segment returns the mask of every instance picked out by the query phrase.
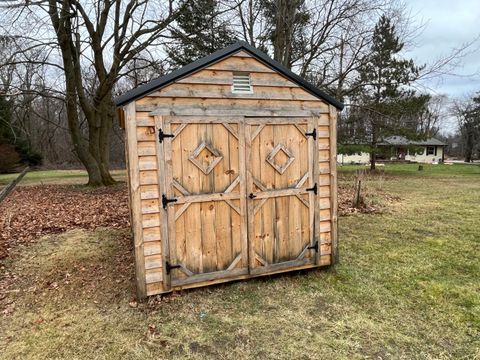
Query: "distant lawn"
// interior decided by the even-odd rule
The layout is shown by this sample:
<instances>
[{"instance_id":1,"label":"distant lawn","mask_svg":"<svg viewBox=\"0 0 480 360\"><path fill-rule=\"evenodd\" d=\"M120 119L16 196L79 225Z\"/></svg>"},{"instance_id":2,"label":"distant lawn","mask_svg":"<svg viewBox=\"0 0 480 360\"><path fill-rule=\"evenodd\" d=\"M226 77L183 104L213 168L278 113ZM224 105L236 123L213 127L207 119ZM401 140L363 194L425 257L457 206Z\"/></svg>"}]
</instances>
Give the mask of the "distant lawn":
<instances>
[{"instance_id":1,"label":"distant lawn","mask_svg":"<svg viewBox=\"0 0 480 360\"><path fill-rule=\"evenodd\" d=\"M378 169L386 174L403 176L402 175L419 177L442 176L459 176L480 175L480 165L464 165L460 164L446 165L437 165L423 164L424 170L418 171L418 164L389 164L385 166L379 166ZM88 180L88 176L85 170L43 170L39 171L32 171L27 174L22 181L20 185L62 184L85 184ZM368 167L361 165L345 165L337 167L341 176L350 175L358 169L368 169ZM0 174L0 186L6 185L15 178L18 174ZM111 172L115 179L119 181L126 181L126 170L115 170Z\"/></svg>"},{"instance_id":2,"label":"distant lawn","mask_svg":"<svg viewBox=\"0 0 480 360\"><path fill-rule=\"evenodd\" d=\"M38 171L31 171L22 179L21 184L24 185L59 184L85 184L88 180L88 176L85 170L42 170ZM0 174L0 186L6 185L19 175L17 174ZM115 170L111 172L115 180L124 181L126 174L125 170Z\"/></svg>"},{"instance_id":3,"label":"distant lawn","mask_svg":"<svg viewBox=\"0 0 480 360\"><path fill-rule=\"evenodd\" d=\"M403 175L424 177L437 176L457 176L480 175L480 164L471 165L457 164L448 165L446 164L431 165L433 164L415 164L387 164L384 166L379 166L376 168L380 171L385 171L385 173L395 175ZM358 169L369 169L369 167L362 165L345 165L337 167L341 173L348 173L353 172ZM419 165L423 165L423 171L418 171Z\"/></svg>"},{"instance_id":4,"label":"distant lawn","mask_svg":"<svg viewBox=\"0 0 480 360\"><path fill-rule=\"evenodd\" d=\"M128 230L100 229L95 231L77 230L50 236L29 247L19 249L0 265L5 286L0 288L0 359L337 359L480 359L480 174L475 166L451 165L426 166L423 172L416 171L417 165L386 166L386 174L368 179L370 188L377 188L403 198L387 211L377 215L355 214L340 218L340 263L332 268L264 278L187 291L163 298L151 298L148 303L137 305L134 301L134 274L132 248ZM348 181L355 168L345 167L340 170L341 181Z\"/></svg>"}]
</instances>

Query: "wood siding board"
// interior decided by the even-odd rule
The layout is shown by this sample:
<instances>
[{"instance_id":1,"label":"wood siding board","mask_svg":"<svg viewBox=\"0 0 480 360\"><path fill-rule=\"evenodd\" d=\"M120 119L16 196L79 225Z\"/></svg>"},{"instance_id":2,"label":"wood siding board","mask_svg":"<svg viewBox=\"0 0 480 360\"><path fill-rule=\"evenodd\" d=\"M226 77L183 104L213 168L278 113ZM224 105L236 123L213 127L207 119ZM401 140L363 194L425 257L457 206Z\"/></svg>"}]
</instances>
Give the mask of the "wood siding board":
<instances>
[{"instance_id":1,"label":"wood siding board","mask_svg":"<svg viewBox=\"0 0 480 360\"><path fill-rule=\"evenodd\" d=\"M145 266L146 270L151 269L162 269L163 267L163 256L161 255L148 255L150 256L145 256ZM167 289L163 287L162 290L169 290ZM163 284L163 279L162 281L162 286Z\"/></svg>"},{"instance_id":2,"label":"wood siding board","mask_svg":"<svg viewBox=\"0 0 480 360\"><path fill-rule=\"evenodd\" d=\"M337 109L330 105L330 153L330 160L331 182L330 190L331 202L331 223L332 249L331 262L332 264L338 262L338 234L337 213L338 209L337 194L338 189L337 180L337 172L336 168L337 164Z\"/></svg>"},{"instance_id":3,"label":"wood siding board","mask_svg":"<svg viewBox=\"0 0 480 360\"><path fill-rule=\"evenodd\" d=\"M312 99L310 100L293 100L289 98L281 99L249 99L248 97L242 98L203 98L169 96L171 97L145 97L139 100L137 106L142 109L149 112L156 107L167 108L173 112L178 112L183 109L196 110L202 109L229 110L240 110L247 113L234 114L239 116L246 115L247 117L250 109L257 111L271 111L280 110L289 111L309 110L319 114L328 114L328 108L321 101ZM138 129L138 136L150 139L153 135L149 126L143 126ZM270 113L264 116L271 116L275 114ZM172 115L170 114L160 114L163 115ZM311 115L307 113L306 117ZM302 116L301 114L296 116Z\"/></svg>"},{"instance_id":4,"label":"wood siding board","mask_svg":"<svg viewBox=\"0 0 480 360\"><path fill-rule=\"evenodd\" d=\"M319 111L297 108L299 109L276 107L266 108L259 106L246 107L246 109L229 106L214 106L216 105L201 107L179 107L167 105L143 105L144 108L149 111L152 115L160 115L195 116L228 116L232 115L259 116L290 116L294 117L299 116L314 116L318 115Z\"/></svg>"},{"instance_id":5,"label":"wood siding board","mask_svg":"<svg viewBox=\"0 0 480 360\"><path fill-rule=\"evenodd\" d=\"M142 103L155 102L155 98L188 98L217 99L247 99L270 100L276 100L280 101L285 100L313 101L318 102L318 98L298 87L259 86L252 85L253 93L238 93L232 92L231 84L201 84L179 83L174 83L144 98Z\"/></svg>"},{"instance_id":6,"label":"wood siding board","mask_svg":"<svg viewBox=\"0 0 480 360\"><path fill-rule=\"evenodd\" d=\"M157 199L159 199L159 193L158 186L156 185L141 185L140 188L140 195L142 200Z\"/></svg>"},{"instance_id":7,"label":"wood siding board","mask_svg":"<svg viewBox=\"0 0 480 360\"><path fill-rule=\"evenodd\" d=\"M254 72L275 73L275 71L254 58L229 57L225 59L206 67L206 69L213 70L218 70L239 71L240 68L242 72Z\"/></svg>"},{"instance_id":8,"label":"wood siding board","mask_svg":"<svg viewBox=\"0 0 480 360\"><path fill-rule=\"evenodd\" d=\"M227 85L231 86L233 83L233 72L229 70L225 71L219 70L214 70L204 69L181 79L176 83L183 84L181 83L190 84L210 84ZM251 85L255 87L259 86L268 87L279 87L300 88L299 86L281 75L276 73L268 73L250 72L250 77Z\"/></svg>"},{"instance_id":9,"label":"wood siding board","mask_svg":"<svg viewBox=\"0 0 480 360\"><path fill-rule=\"evenodd\" d=\"M125 107L126 129L127 161L128 161L128 176L130 200L132 226L134 238L135 271L137 290L137 297L141 299L145 298L146 294L145 266L144 257L143 228L141 218L142 213L141 208L140 182L138 162L137 139L136 114L136 109L135 102L132 102Z\"/></svg>"}]
</instances>

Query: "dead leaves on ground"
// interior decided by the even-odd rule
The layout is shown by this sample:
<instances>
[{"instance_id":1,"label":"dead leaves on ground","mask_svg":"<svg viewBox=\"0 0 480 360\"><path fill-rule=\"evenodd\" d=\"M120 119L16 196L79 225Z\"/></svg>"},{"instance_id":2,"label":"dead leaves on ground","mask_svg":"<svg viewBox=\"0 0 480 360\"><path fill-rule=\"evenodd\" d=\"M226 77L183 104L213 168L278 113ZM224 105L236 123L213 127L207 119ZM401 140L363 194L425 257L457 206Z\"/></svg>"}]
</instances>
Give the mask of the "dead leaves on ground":
<instances>
[{"instance_id":1,"label":"dead leaves on ground","mask_svg":"<svg viewBox=\"0 0 480 360\"><path fill-rule=\"evenodd\" d=\"M126 184L120 184L107 188L91 189L79 186L59 185L26 186L18 187L0 205L0 259L7 256L11 249L19 245L26 245L45 235L59 233L75 228L80 228L92 230L98 227L124 228L129 226L128 194Z\"/></svg>"}]
</instances>

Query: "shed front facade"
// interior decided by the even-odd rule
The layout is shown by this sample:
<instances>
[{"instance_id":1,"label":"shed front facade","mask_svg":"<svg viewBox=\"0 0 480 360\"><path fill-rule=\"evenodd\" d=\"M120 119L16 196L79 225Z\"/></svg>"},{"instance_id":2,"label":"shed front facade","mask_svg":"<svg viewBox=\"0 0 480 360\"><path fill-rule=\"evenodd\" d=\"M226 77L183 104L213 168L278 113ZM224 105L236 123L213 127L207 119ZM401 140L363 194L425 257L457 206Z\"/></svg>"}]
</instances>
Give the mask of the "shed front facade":
<instances>
[{"instance_id":1,"label":"shed front facade","mask_svg":"<svg viewBox=\"0 0 480 360\"><path fill-rule=\"evenodd\" d=\"M336 115L342 105L246 43L237 43L117 98L116 104L122 107L125 124L130 202L135 248L137 289L140 297L186 288L292 270L330 265L336 261L337 243Z\"/></svg>"}]
</instances>

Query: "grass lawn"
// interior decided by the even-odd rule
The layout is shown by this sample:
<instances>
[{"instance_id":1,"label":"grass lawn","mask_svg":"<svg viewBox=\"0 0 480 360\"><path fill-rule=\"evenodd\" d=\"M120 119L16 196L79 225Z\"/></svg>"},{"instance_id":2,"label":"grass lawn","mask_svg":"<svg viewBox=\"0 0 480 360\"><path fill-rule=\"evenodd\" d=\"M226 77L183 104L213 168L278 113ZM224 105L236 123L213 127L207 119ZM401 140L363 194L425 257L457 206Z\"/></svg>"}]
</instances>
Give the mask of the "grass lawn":
<instances>
[{"instance_id":1,"label":"grass lawn","mask_svg":"<svg viewBox=\"0 0 480 360\"><path fill-rule=\"evenodd\" d=\"M88 180L87 172L83 170L42 170L40 171L31 171L25 175L21 182L22 185L56 184L86 184ZM0 174L0 187L6 185L18 176L18 174ZM117 180L125 180L126 176L125 170L112 170L112 176Z\"/></svg>"},{"instance_id":2,"label":"grass lawn","mask_svg":"<svg viewBox=\"0 0 480 360\"><path fill-rule=\"evenodd\" d=\"M98 229L94 231L76 230L48 237L26 248L19 248L0 265L4 279L10 283L0 304L3 313L0 324L0 359L44 359L51 358L74 359L153 359L176 358L229 359L366 359L480 359L480 166L456 165L425 166L424 172L417 171L418 165L386 166L385 173L368 180L370 189L381 189L403 199L381 214L356 214L340 218L340 263L332 268L258 279L187 291L143 304L134 304L132 249L128 230ZM355 167L341 168L340 182L351 182Z\"/></svg>"}]
</instances>

